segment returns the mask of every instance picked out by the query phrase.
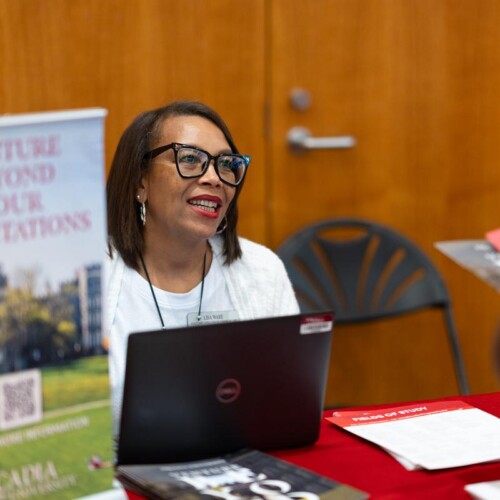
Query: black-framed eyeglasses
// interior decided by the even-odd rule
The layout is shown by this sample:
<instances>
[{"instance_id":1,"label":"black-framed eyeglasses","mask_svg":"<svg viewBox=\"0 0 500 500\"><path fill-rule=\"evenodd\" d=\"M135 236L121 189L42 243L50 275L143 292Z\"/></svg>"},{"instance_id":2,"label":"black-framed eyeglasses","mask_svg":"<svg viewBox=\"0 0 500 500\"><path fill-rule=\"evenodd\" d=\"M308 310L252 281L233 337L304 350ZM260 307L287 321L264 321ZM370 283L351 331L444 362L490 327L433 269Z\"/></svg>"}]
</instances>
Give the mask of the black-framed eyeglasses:
<instances>
[{"instance_id":1,"label":"black-framed eyeglasses","mask_svg":"<svg viewBox=\"0 0 500 500\"><path fill-rule=\"evenodd\" d=\"M153 159L168 150L174 149L175 162L179 176L183 178L194 178L203 176L207 171L211 161L214 160L215 171L222 182L233 187L238 186L244 179L251 157L244 155L228 153L221 153L214 156L202 149L189 145L177 143L172 143L154 149L145 154L144 159L149 160Z\"/></svg>"}]
</instances>

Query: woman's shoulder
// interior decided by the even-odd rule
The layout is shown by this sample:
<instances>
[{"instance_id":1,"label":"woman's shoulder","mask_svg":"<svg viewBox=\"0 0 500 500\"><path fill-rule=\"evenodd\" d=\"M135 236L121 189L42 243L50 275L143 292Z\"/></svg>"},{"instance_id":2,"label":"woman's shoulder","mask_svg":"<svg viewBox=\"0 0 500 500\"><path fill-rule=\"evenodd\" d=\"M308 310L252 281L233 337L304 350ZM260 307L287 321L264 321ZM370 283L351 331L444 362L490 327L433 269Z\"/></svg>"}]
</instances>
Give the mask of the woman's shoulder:
<instances>
[{"instance_id":1,"label":"woman's shoulder","mask_svg":"<svg viewBox=\"0 0 500 500\"><path fill-rule=\"evenodd\" d=\"M241 258L237 259L231 263L228 267L234 270L240 271L244 269L256 271L284 270L284 266L278 255L269 248L261 244L242 237L238 237L242 253ZM210 240L213 249L218 258L223 262L223 242L222 238L215 238Z\"/></svg>"},{"instance_id":2,"label":"woman's shoulder","mask_svg":"<svg viewBox=\"0 0 500 500\"><path fill-rule=\"evenodd\" d=\"M106 253L106 257L104 261L106 270L108 274L112 274L118 270L123 269L125 265L123 260L117 250L112 247L109 247Z\"/></svg>"},{"instance_id":3,"label":"woman's shoulder","mask_svg":"<svg viewBox=\"0 0 500 500\"><path fill-rule=\"evenodd\" d=\"M272 250L265 246L243 237L238 237L242 253L242 257L236 260L233 264L250 260L254 260L255 258L273 262L277 261L282 262L279 258ZM223 252L223 239L220 237L215 237L210 239L210 243L215 253L221 256Z\"/></svg>"},{"instance_id":4,"label":"woman's shoulder","mask_svg":"<svg viewBox=\"0 0 500 500\"><path fill-rule=\"evenodd\" d=\"M240 237L239 240L242 251L243 256L248 255L263 256L267 256L278 257L272 250L265 246L259 243Z\"/></svg>"},{"instance_id":5,"label":"woman's shoulder","mask_svg":"<svg viewBox=\"0 0 500 500\"><path fill-rule=\"evenodd\" d=\"M237 261L234 264L251 269L252 271L271 272L280 271L280 273L284 270L284 266L281 260L277 254L269 248L259 243L243 238L239 238L242 253L242 257Z\"/></svg>"}]
</instances>

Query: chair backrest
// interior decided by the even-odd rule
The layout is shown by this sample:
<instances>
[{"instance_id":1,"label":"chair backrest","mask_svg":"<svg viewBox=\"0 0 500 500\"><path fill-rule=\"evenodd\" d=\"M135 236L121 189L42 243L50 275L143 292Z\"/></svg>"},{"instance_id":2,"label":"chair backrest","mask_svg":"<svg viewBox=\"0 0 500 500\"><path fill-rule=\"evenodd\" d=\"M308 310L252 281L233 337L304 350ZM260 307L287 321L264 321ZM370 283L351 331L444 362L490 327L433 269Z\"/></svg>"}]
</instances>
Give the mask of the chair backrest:
<instances>
[{"instance_id":1,"label":"chair backrest","mask_svg":"<svg viewBox=\"0 0 500 500\"><path fill-rule=\"evenodd\" d=\"M284 262L297 295L302 311L333 309L336 313L336 321L340 323L367 321L400 314L428 307L447 308L450 304L448 291L437 269L425 254L410 240L386 226L370 221L357 218L334 218L310 225L293 235L278 248L278 253Z\"/></svg>"},{"instance_id":2,"label":"chair backrest","mask_svg":"<svg viewBox=\"0 0 500 500\"><path fill-rule=\"evenodd\" d=\"M429 307L441 308L445 318L447 334L454 361L458 385L462 394L469 394L468 383L455 325L448 291L438 270L417 245L392 229L372 221L356 218L335 218L316 223L301 230L292 236L279 247L277 252L284 262L297 295L302 312L334 309L337 323L349 323L375 320L410 312Z\"/></svg>"}]
</instances>

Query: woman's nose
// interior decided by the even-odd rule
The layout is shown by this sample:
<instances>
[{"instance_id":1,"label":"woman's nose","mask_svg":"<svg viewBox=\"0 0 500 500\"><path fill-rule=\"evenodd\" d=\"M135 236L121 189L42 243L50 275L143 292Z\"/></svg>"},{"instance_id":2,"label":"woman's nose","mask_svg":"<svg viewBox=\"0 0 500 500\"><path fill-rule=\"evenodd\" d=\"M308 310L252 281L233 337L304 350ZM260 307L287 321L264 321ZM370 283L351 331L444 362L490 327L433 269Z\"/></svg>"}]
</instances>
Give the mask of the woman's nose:
<instances>
[{"instance_id":1,"label":"woman's nose","mask_svg":"<svg viewBox=\"0 0 500 500\"><path fill-rule=\"evenodd\" d=\"M205 183L209 183L215 185L220 185L222 184L220 179L216 171L215 164L215 159L210 159L208 167L205 173L200 178L201 182Z\"/></svg>"}]
</instances>

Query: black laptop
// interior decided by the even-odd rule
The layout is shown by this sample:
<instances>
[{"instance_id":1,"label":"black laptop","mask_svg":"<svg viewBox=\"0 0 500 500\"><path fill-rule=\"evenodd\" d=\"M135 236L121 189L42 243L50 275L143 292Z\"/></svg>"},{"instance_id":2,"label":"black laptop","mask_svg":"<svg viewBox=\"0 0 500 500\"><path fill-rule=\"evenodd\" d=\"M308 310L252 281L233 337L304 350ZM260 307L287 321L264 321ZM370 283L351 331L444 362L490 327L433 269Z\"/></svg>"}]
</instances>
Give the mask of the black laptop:
<instances>
[{"instance_id":1,"label":"black laptop","mask_svg":"<svg viewBox=\"0 0 500 500\"><path fill-rule=\"evenodd\" d=\"M318 437L329 364L333 318L332 312L323 312L137 333L129 336L120 430L117 458L118 464L147 464L186 461L216 456L246 447L262 450L273 450L312 444Z\"/></svg>"}]
</instances>

